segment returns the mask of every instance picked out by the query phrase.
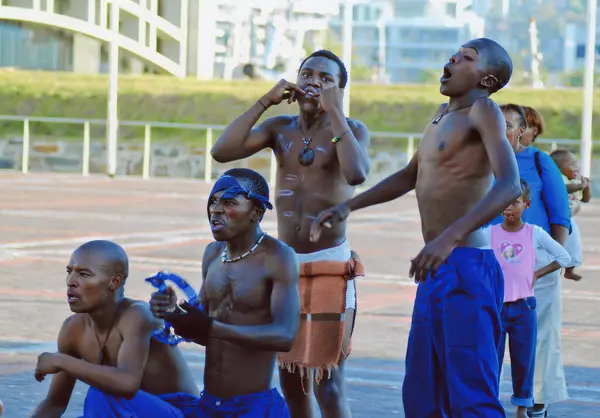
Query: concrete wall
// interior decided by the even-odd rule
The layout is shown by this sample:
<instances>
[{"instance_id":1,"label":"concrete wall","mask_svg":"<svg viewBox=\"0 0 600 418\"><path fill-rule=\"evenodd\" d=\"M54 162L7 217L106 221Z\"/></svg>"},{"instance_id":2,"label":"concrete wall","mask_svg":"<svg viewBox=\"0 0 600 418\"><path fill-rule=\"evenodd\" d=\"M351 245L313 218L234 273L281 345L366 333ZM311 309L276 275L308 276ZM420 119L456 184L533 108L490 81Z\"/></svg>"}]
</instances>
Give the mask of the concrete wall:
<instances>
[{"instance_id":1,"label":"concrete wall","mask_svg":"<svg viewBox=\"0 0 600 418\"><path fill-rule=\"evenodd\" d=\"M187 72L188 76L197 78L203 80L212 80L214 76L215 57L214 50L216 39L216 20L217 6L215 2L211 0L189 0L188 41L188 49Z\"/></svg>"},{"instance_id":2,"label":"concrete wall","mask_svg":"<svg viewBox=\"0 0 600 418\"><path fill-rule=\"evenodd\" d=\"M180 28L181 14L181 4L182 0L158 0L158 15L167 20L176 26ZM176 62L180 62L180 43L165 35L159 31L157 32L158 40L158 52Z\"/></svg>"},{"instance_id":3,"label":"concrete wall","mask_svg":"<svg viewBox=\"0 0 600 418\"><path fill-rule=\"evenodd\" d=\"M101 42L95 39L79 34L73 34L73 72L78 73L99 73L101 66ZM83 20L87 20L88 16L88 4L90 1L95 2L95 0L61 0L55 2L55 7L57 12L66 15Z\"/></svg>"}]
</instances>

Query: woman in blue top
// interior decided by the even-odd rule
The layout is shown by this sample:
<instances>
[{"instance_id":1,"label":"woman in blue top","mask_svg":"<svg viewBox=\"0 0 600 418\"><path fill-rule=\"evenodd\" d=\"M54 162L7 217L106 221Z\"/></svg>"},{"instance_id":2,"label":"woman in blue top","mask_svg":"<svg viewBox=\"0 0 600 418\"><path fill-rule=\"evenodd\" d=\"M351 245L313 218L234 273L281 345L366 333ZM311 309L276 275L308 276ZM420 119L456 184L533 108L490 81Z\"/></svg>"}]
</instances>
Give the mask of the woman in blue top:
<instances>
[{"instance_id":1,"label":"woman in blue top","mask_svg":"<svg viewBox=\"0 0 600 418\"><path fill-rule=\"evenodd\" d=\"M535 148L522 145L520 140L527 127L526 116L522 107L512 104L501 106L506 122L507 138L515 152L520 175L531 187L531 206L523 215L524 222L540 226L564 247L570 230L570 213L567 190L560 172L549 155ZM543 417L547 415L548 404L568 399L566 384L562 362L561 345L562 309L560 277L560 269L536 281L534 290L537 303L538 335L536 349L534 396L536 405L529 412L531 417ZM536 270L552 262L552 256L542 251L536 257ZM500 223L504 220L500 214L492 223Z\"/></svg>"}]
</instances>

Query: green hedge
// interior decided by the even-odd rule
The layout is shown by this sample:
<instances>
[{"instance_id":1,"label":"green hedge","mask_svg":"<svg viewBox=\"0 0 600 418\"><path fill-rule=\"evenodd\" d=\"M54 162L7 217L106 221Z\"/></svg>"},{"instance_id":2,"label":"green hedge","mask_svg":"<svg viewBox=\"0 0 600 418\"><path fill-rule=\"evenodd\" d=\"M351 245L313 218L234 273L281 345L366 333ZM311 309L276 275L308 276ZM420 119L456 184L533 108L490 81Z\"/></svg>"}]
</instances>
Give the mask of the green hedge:
<instances>
[{"instance_id":1,"label":"green hedge","mask_svg":"<svg viewBox=\"0 0 600 418\"><path fill-rule=\"evenodd\" d=\"M188 123L226 124L243 111L271 87L272 83L244 81L240 82L201 82L191 79L182 80L166 76L145 76L120 76L119 97L119 119L125 120L158 121ZM70 73L0 71L0 115L28 115L54 117L95 118L104 119L106 114L108 78L104 75L77 75ZM438 104L444 101L436 86L427 85L409 86L405 85L383 86L362 85L354 84L352 88L351 116L363 121L374 131L421 132ZM574 89L553 90L536 90L520 88L510 88L493 96L498 103L511 102L533 106L543 114L547 123L547 138L579 138L581 128L582 91ZM37 135L80 136L81 128L76 126L47 124L37 124L32 128ZM594 112L594 130L600 138L600 94L596 94ZM20 132L20 124L0 121L3 134ZM268 111L268 115L289 112L295 112L295 108L282 105ZM140 130L133 129L128 136L139 136Z\"/></svg>"}]
</instances>

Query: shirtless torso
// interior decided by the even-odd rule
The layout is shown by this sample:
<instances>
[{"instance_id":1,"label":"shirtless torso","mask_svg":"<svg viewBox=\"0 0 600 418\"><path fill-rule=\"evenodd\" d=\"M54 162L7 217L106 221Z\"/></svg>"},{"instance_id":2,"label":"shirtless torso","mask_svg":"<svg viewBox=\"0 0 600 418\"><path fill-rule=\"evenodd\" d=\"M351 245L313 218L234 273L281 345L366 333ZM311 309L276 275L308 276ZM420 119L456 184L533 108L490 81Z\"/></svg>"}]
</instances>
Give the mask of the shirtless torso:
<instances>
[{"instance_id":1,"label":"shirtless torso","mask_svg":"<svg viewBox=\"0 0 600 418\"><path fill-rule=\"evenodd\" d=\"M161 325L161 321L153 317L146 302L125 299L120 303L118 316L108 336L99 332L96 337L95 327L90 315L76 313L66 320L60 333L58 344L61 352L90 363L97 364L102 356L102 365L116 367L118 363L118 358L123 340L123 333L130 321L139 321L140 317L151 327L156 329ZM149 351L140 387L143 391L153 394L186 393L198 396L198 389L182 354L179 348L160 343L151 338ZM106 341L103 351L98 340L102 343Z\"/></svg>"},{"instance_id":2,"label":"shirtless torso","mask_svg":"<svg viewBox=\"0 0 600 418\"><path fill-rule=\"evenodd\" d=\"M277 277L278 265L295 256L291 249L275 239L266 236L260 245L252 255L233 263L221 263L220 256L226 246L225 242L213 242L206 248L203 263L204 280L200 294L205 308L211 317L221 323L245 327L271 324L282 300L273 293L279 291L277 281L285 279ZM271 389L277 351L267 348L273 341L267 337L261 341L255 337L245 339L241 336L237 339L210 338L206 348L206 359L204 377L205 390L212 395L221 398L227 398L260 392ZM298 282L295 278L294 285Z\"/></svg>"},{"instance_id":3,"label":"shirtless torso","mask_svg":"<svg viewBox=\"0 0 600 418\"><path fill-rule=\"evenodd\" d=\"M446 114L438 124L430 124L425 131L417 152L417 175L415 188L420 214L424 242L428 243L438 237L482 200L492 187L493 177L490 161L480 134L473 125L471 107ZM458 246L482 247L486 243L477 229L460 241ZM437 114L443 113L448 105L444 104L438 110Z\"/></svg>"},{"instance_id":4,"label":"shirtless torso","mask_svg":"<svg viewBox=\"0 0 600 418\"><path fill-rule=\"evenodd\" d=\"M323 210L351 198L355 191L355 187L348 184L340 169L336 147L330 140L334 135L330 126L326 126L316 132L310 143L311 148L315 149L315 160L311 166L302 166L298 161L298 155L304 146L302 132L298 129L298 116L280 116L272 120L271 128L273 141L271 145L275 152L278 165L276 184L276 197L278 228L278 238L294 248L297 253L309 253L336 246L346 239L346 223L342 222L327 230L320 241L316 243L310 241L310 227L317 214ZM359 136L359 130L365 128L361 123L347 118L348 124L355 134Z\"/></svg>"}]
</instances>

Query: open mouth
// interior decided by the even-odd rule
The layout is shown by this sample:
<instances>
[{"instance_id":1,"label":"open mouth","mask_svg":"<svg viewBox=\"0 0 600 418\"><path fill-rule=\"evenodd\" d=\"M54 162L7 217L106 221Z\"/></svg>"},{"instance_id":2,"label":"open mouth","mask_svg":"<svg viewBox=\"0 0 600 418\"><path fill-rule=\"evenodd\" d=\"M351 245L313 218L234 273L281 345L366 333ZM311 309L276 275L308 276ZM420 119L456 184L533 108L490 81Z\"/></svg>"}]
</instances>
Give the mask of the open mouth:
<instances>
[{"instance_id":1,"label":"open mouth","mask_svg":"<svg viewBox=\"0 0 600 418\"><path fill-rule=\"evenodd\" d=\"M440 77L440 82L443 83L447 82L451 77L452 76L450 68L447 64L443 69L443 74L441 78Z\"/></svg>"},{"instance_id":2,"label":"open mouth","mask_svg":"<svg viewBox=\"0 0 600 418\"><path fill-rule=\"evenodd\" d=\"M318 97L320 94L317 90L311 87L305 87L304 90L306 93L305 98L310 99L312 99Z\"/></svg>"},{"instance_id":3,"label":"open mouth","mask_svg":"<svg viewBox=\"0 0 600 418\"><path fill-rule=\"evenodd\" d=\"M74 294L70 293L67 293L67 297L69 305L70 304L75 303L81 300L80 299L80 298Z\"/></svg>"},{"instance_id":4,"label":"open mouth","mask_svg":"<svg viewBox=\"0 0 600 418\"><path fill-rule=\"evenodd\" d=\"M224 229L225 227L225 223L218 219L211 219L210 223L211 231L214 232L218 232Z\"/></svg>"}]
</instances>

